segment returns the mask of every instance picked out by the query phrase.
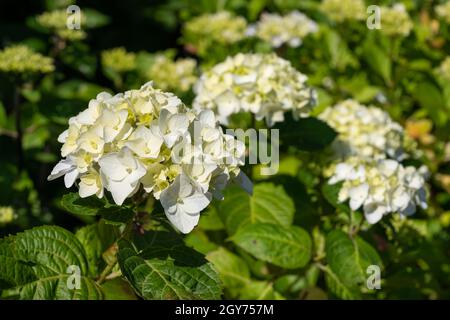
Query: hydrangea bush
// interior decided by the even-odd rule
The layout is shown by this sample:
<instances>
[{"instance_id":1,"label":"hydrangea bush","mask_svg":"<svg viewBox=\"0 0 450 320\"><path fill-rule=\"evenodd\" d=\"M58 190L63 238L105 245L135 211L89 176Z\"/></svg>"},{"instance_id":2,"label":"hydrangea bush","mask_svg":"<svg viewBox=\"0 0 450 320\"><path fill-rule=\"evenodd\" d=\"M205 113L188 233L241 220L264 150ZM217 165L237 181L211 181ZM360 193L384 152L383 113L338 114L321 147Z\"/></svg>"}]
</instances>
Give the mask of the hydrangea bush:
<instances>
[{"instance_id":1,"label":"hydrangea bush","mask_svg":"<svg viewBox=\"0 0 450 320\"><path fill-rule=\"evenodd\" d=\"M64 176L65 187L69 188L79 179L79 194L82 199L94 195L100 198L104 197L104 189L109 191L115 204L122 205L126 199L143 189L145 193L151 193L155 199L160 200L167 217L176 228L184 233L190 232L198 222L200 213L211 201L213 195L220 199L228 180L238 178L237 181L247 182L245 175L238 169L244 162L245 144L222 132L212 111L192 112L173 94L154 89L151 83L147 83L138 90L132 90L113 96L105 92L98 95L96 99L91 100L87 109L76 116L69 119L69 128L59 136L58 141L62 143L61 156L65 158L57 164L47 179L51 180ZM246 188L251 191L251 184L247 183Z\"/></svg>"}]
</instances>

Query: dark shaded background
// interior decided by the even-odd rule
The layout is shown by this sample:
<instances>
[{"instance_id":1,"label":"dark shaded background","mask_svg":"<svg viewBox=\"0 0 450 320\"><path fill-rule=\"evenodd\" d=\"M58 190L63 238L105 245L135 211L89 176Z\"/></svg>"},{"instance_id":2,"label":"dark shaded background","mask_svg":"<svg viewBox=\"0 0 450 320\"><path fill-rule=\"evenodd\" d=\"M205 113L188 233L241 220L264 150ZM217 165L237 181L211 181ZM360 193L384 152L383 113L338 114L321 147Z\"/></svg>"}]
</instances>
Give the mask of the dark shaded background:
<instances>
[{"instance_id":1,"label":"dark shaded background","mask_svg":"<svg viewBox=\"0 0 450 320\"><path fill-rule=\"evenodd\" d=\"M79 7L93 9L109 17L110 22L102 27L87 30L88 37L82 41L88 48L89 55L96 58L97 67L94 75L86 76L67 64L56 60L58 73L55 77L55 85L74 79L95 84L114 91L111 81L105 77L100 66L100 54L102 50L122 46L129 51L137 52L142 51L153 52L170 48L181 49L177 42L179 35L179 25L174 25L170 28L156 21L157 9L164 1L129 0L125 1L110 1L106 0L86 1L75 1ZM72 229L82 225L83 221L73 217L58 208L58 200L65 191L62 180L47 182L46 178L54 165L50 163L40 163L34 159L34 153L40 150L26 150L26 171L33 184L30 188L36 190L38 195L35 201L30 196L30 192L26 187L22 193L12 187L13 184L26 184L20 173L15 170L18 160L15 153L15 139L0 134L0 206L11 205L15 208L20 207L26 211L27 221L11 224L0 229L0 236L16 232L43 223L57 224ZM41 41L46 47L39 51L46 55L51 47L50 35L34 30L27 25L27 20L49 10L46 5L52 0L0 0L0 49L12 44L30 41ZM37 112L49 118L56 115L70 117L86 107L87 100L65 99L41 90L42 94L41 100L33 106L24 105L24 126L27 126L27 118L32 120L33 112ZM0 99L9 115L12 115L13 87L10 81L0 77ZM51 125L51 136L45 146L45 152L58 155L60 146L56 141L58 134L64 130L64 126ZM37 207L35 216L31 214L33 205Z\"/></svg>"},{"instance_id":2,"label":"dark shaded background","mask_svg":"<svg viewBox=\"0 0 450 320\"><path fill-rule=\"evenodd\" d=\"M81 8L86 7L91 8L103 13L111 18L111 23L104 27L90 30L87 42L94 52L96 51L117 46L123 46L132 51L144 50L153 51L176 46L177 42L178 30L170 30L166 29L160 24L156 23L153 17L156 8L164 3L164 1L155 1L135 0L119 1L97 0L93 1L79 0L76 4ZM27 17L34 16L45 11L45 1L27 0L1 0L0 5L0 44L3 46L10 42L17 42L25 39L28 37L41 37L45 40L45 36L28 28L25 23Z\"/></svg>"}]
</instances>

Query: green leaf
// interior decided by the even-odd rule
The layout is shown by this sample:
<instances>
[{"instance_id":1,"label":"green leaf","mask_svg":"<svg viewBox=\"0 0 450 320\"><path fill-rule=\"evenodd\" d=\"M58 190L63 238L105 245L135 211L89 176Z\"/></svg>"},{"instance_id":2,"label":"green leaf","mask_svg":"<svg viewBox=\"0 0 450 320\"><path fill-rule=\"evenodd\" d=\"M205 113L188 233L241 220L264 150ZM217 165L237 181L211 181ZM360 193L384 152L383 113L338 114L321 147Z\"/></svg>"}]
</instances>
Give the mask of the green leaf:
<instances>
[{"instance_id":1,"label":"green leaf","mask_svg":"<svg viewBox=\"0 0 450 320\"><path fill-rule=\"evenodd\" d=\"M54 226L46 226L42 227L37 227L16 235L14 242L15 246L15 253L18 259L40 265L56 273L65 273L68 266L73 265L77 265L80 269L82 274L87 274L87 263L84 250L82 245L72 233L60 227Z\"/></svg>"},{"instance_id":2,"label":"green leaf","mask_svg":"<svg viewBox=\"0 0 450 320\"><path fill-rule=\"evenodd\" d=\"M101 286L104 296L105 300L136 300L139 298L135 294L132 288L128 283L128 282L120 278L116 278L111 280L105 281Z\"/></svg>"},{"instance_id":3,"label":"green leaf","mask_svg":"<svg viewBox=\"0 0 450 320\"><path fill-rule=\"evenodd\" d=\"M98 214L102 216L106 223L114 225L117 225L126 224L132 220L135 214L133 210L129 208L118 206L108 206L110 207L101 208L98 212Z\"/></svg>"},{"instance_id":4,"label":"green leaf","mask_svg":"<svg viewBox=\"0 0 450 320\"><path fill-rule=\"evenodd\" d=\"M85 14L86 18L86 27L89 28L97 28L102 27L110 23L110 18L102 13L93 9L88 8L84 8L83 10L83 14Z\"/></svg>"},{"instance_id":5,"label":"green leaf","mask_svg":"<svg viewBox=\"0 0 450 320\"><path fill-rule=\"evenodd\" d=\"M347 234L340 230L334 230L327 235L326 242L326 254L328 263L330 268L340 281L347 287L354 288L366 282L367 275L366 271L368 266L375 265L382 267L382 263L378 254L374 248L360 237L350 238Z\"/></svg>"},{"instance_id":6,"label":"green leaf","mask_svg":"<svg viewBox=\"0 0 450 320\"><path fill-rule=\"evenodd\" d=\"M274 286L275 290L284 296L293 297L298 297L305 294L300 293L310 288L314 288L316 286L318 279L320 275L320 271L318 267L313 264L306 270L304 274L287 274L277 278L274 282Z\"/></svg>"},{"instance_id":7,"label":"green leaf","mask_svg":"<svg viewBox=\"0 0 450 320\"><path fill-rule=\"evenodd\" d=\"M250 300L283 300L284 298L282 295L275 291L271 282L263 281L251 281L242 288L241 293L239 299Z\"/></svg>"},{"instance_id":8,"label":"green leaf","mask_svg":"<svg viewBox=\"0 0 450 320\"><path fill-rule=\"evenodd\" d=\"M217 208L214 206L209 206L206 210L205 212L202 212L199 223L199 227L200 227L204 230L223 230L224 226L219 216L218 215Z\"/></svg>"},{"instance_id":9,"label":"green leaf","mask_svg":"<svg viewBox=\"0 0 450 320\"><path fill-rule=\"evenodd\" d=\"M336 296L342 299L347 300L352 300L359 299L360 295L357 289L353 287L347 287L330 268L326 267L324 268L325 276L325 281L330 291Z\"/></svg>"},{"instance_id":10,"label":"green leaf","mask_svg":"<svg viewBox=\"0 0 450 320\"><path fill-rule=\"evenodd\" d=\"M268 0L250 0L247 6L248 14L249 19L253 21L253 20L257 19L258 16L263 9L264 9L268 2Z\"/></svg>"},{"instance_id":11,"label":"green leaf","mask_svg":"<svg viewBox=\"0 0 450 320\"><path fill-rule=\"evenodd\" d=\"M359 102L362 103L366 103L374 99L378 93L382 92L381 88L375 86L371 86L366 73L362 72L355 74L348 78L342 78L338 79L338 85L341 90L347 92Z\"/></svg>"},{"instance_id":12,"label":"green leaf","mask_svg":"<svg viewBox=\"0 0 450 320\"><path fill-rule=\"evenodd\" d=\"M44 126L41 126L32 131L34 132L25 133L23 137L23 146L24 150L35 149L44 149L44 148L46 141L48 141L51 136L51 134L48 128Z\"/></svg>"},{"instance_id":13,"label":"green leaf","mask_svg":"<svg viewBox=\"0 0 450 320\"><path fill-rule=\"evenodd\" d=\"M334 184L328 184L327 182L322 185L322 193L327 201L328 202L334 207L344 212L348 213L350 212L350 208L344 203L339 202L338 200L338 196L343 184L342 182Z\"/></svg>"},{"instance_id":14,"label":"green leaf","mask_svg":"<svg viewBox=\"0 0 450 320\"><path fill-rule=\"evenodd\" d=\"M91 196L87 198L81 198L77 192L65 194L62 198L61 203L62 207L69 212L76 215L89 216L101 215L107 224L118 225L125 224L131 221L135 214L132 209L122 206L117 206L109 203L104 199L100 199L95 196Z\"/></svg>"},{"instance_id":15,"label":"green leaf","mask_svg":"<svg viewBox=\"0 0 450 320\"><path fill-rule=\"evenodd\" d=\"M111 67L103 66L103 72L107 78L111 80L114 84L116 86L121 86L123 83L122 74Z\"/></svg>"},{"instance_id":16,"label":"green leaf","mask_svg":"<svg viewBox=\"0 0 450 320\"><path fill-rule=\"evenodd\" d=\"M51 276L43 277L24 286L21 290L20 299L27 300L33 299L34 300L98 300L103 299L103 294L100 287L91 279L84 276L80 276L80 289L69 289L67 283L71 281L71 275L65 274L60 274Z\"/></svg>"},{"instance_id":17,"label":"green leaf","mask_svg":"<svg viewBox=\"0 0 450 320\"><path fill-rule=\"evenodd\" d=\"M106 266L102 259L102 255L115 241L119 234L116 228L101 221L100 222L82 227L74 234L83 246L86 253L86 259L87 257L89 271L92 276L97 276L100 272L100 270Z\"/></svg>"},{"instance_id":18,"label":"green leaf","mask_svg":"<svg viewBox=\"0 0 450 320\"><path fill-rule=\"evenodd\" d=\"M125 240L119 242L118 260L122 273L140 296L145 299L219 299L221 295L220 281L217 273L210 263L205 259L203 255L188 247L173 233L155 231L140 235L134 234L132 242Z\"/></svg>"},{"instance_id":19,"label":"green leaf","mask_svg":"<svg viewBox=\"0 0 450 320\"><path fill-rule=\"evenodd\" d=\"M91 279L87 277L88 271L86 256L82 245L73 234L62 228L55 226L44 226L31 229L12 237L8 240L11 254L8 259L14 259L16 264L25 263L33 270L34 278L27 278L26 281L18 281L15 289L9 292L16 292L21 299L99 299L103 297L100 287ZM78 268L80 279L80 288L71 289L68 284L73 284L74 273L69 267L74 268Z\"/></svg>"},{"instance_id":20,"label":"green leaf","mask_svg":"<svg viewBox=\"0 0 450 320\"><path fill-rule=\"evenodd\" d=\"M440 90L435 85L430 82L422 82L417 85L414 91L414 95L417 100L422 108L426 111L433 121L435 125L440 126L444 126L448 120L448 112L446 109L445 102Z\"/></svg>"},{"instance_id":21,"label":"green leaf","mask_svg":"<svg viewBox=\"0 0 450 320\"><path fill-rule=\"evenodd\" d=\"M280 140L285 144L294 146L300 150L311 151L320 151L333 142L337 134L328 124L316 118L304 118L296 120L296 121L287 116L285 121L274 126L280 130Z\"/></svg>"},{"instance_id":22,"label":"green leaf","mask_svg":"<svg viewBox=\"0 0 450 320\"><path fill-rule=\"evenodd\" d=\"M106 89L96 84L76 79L72 79L74 80L69 80L60 84L56 88L56 93L60 98L70 100L76 100L74 99L86 101L90 100L94 96L95 96L100 92Z\"/></svg>"},{"instance_id":23,"label":"green leaf","mask_svg":"<svg viewBox=\"0 0 450 320\"><path fill-rule=\"evenodd\" d=\"M41 98L41 92L37 90L27 89L22 89L21 92L22 96L28 101L32 103L38 103Z\"/></svg>"},{"instance_id":24,"label":"green leaf","mask_svg":"<svg viewBox=\"0 0 450 320\"><path fill-rule=\"evenodd\" d=\"M364 42L363 49L363 56L370 68L376 73L383 78L386 83L390 83L391 81L392 65L391 60L387 53L382 49L373 41L368 40Z\"/></svg>"},{"instance_id":25,"label":"green leaf","mask_svg":"<svg viewBox=\"0 0 450 320\"><path fill-rule=\"evenodd\" d=\"M282 186L277 186L271 183L263 183L255 185L252 197L239 187L232 186L225 191L224 196L224 200L218 204L218 213L224 224L229 235L232 235L241 227L248 224L260 222L276 224L287 227L291 225L294 217L294 206L293 202L284 190Z\"/></svg>"},{"instance_id":26,"label":"green leaf","mask_svg":"<svg viewBox=\"0 0 450 320\"><path fill-rule=\"evenodd\" d=\"M86 43L82 42L73 42L70 47L64 50L64 54L60 56L63 63L73 69L83 74L86 78L91 79L95 76L97 69L97 62L95 54L91 51ZM88 100L100 92L105 90L103 88L91 83L85 83L83 80L79 85L79 87L74 87L72 92L66 91L66 93L75 95L79 97L79 99ZM89 97L86 95L89 93L93 93L94 88L102 88L94 94ZM70 80L67 82L76 81L78 80Z\"/></svg>"},{"instance_id":27,"label":"green leaf","mask_svg":"<svg viewBox=\"0 0 450 320\"><path fill-rule=\"evenodd\" d=\"M251 113L247 112L241 112L230 115L228 128L240 128L244 129L249 128L252 126L252 122L253 116Z\"/></svg>"},{"instance_id":28,"label":"green leaf","mask_svg":"<svg viewBox=\"0 0 450 320\"><path fill-rule=\"evenodd\" d=\"M201 254L206 254L216 249L217 249L218 246L208 238L207 234L202 230L198 228L189 233L185 238L184 241L187 246L191 247L197 251L203 253Z\"/></svg>"},{"instance_id":29,"label":"green leaf","mask_svg":"<svg viewBox=\"0 0 450 320\"><path fill-rule=\"evenodd\" d=\"M7 126L8 118L6 113L5 108L2 102L0 100L0 128L6 128Z\"/></svg>"},{"instance_id":30,"label":"green leaf","mask_svg":"<svg viewBox=\"0 0 450 320\"><path fill-rule=\"evenodd\" d=\"M328 28L323 28L324 38L330 65L334 68L340 70L345 70L349 66L358 67L358 61L352 53L344 39L340 36L338 32Z\"/></svg>"},{"instance_id":31,"label":"green leaf","mask_svg":"<svg viewBox=\"0 0 450 320\"><path fill-rule=\"evenodd\" d=\"M31 266L22 261L17 260L14 256L14 246L13 248L14 237L11 236L0 240L0 289L5 289L21 285L36 279L36 277Z\"/></svg>"},{"instance_id":32,"label":"green leaf","mask_svg":"<svg viewBox=\"0 0 450 320\"><path fill-rule=\"evenodd\" d=\"M272 224L261 223L257 223L241 227L231 239L235 244L259 259L287 269L291 269L300 268L306 265L310 259L311 253L312 242L308 233L300 227L292 226L288 228Z\"/></svg>"},{"instance_id":33,"label":"green leaf","mask_svg":"<svg viewBox=\"0 0 450 320\"><path fill-rule=\"evenodd\" d=\"M81 198L77 192L69 193L64 195L61 200L61 204L64 209L73 214L78 215L87 215L92 216L98 214L100 209L104 208L105 204L104 202L95 196L93 196L86 198Z\"/></svg>"},{"instance_id":34,"label":"green leaf","mask_svg":"<svg viewBox=\"0 0 450 320\"><path fill-rule=\"evenodd\" d=\"M243 286L244 286L250 282L250 271L245 261L238 256L232 253L226 249L221 247L207 255L207 259L212 262L214 266L219 273L220 278L224 286L230 294L231 297L236 298Z\"/></svg>"}]
</instances>

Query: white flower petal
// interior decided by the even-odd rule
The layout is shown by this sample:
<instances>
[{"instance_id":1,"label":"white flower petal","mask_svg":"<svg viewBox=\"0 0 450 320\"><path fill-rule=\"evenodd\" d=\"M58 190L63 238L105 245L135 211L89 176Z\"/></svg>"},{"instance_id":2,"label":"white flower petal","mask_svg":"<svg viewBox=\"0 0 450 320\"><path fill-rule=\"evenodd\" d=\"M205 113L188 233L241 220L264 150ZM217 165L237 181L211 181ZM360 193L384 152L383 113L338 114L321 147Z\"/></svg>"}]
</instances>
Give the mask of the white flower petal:
<instances>
[{"instance_id":1,"label":"white flower petal","mask_svg":"<svg viewBox=\"0 0 450 320\"><path fill-rule=\"evenodd\" d=\"M67 158L62 160L55 165L47 179L50 181L58 178L64 175L75 168L75 165L71 159Z\"/></svg>"},{"instance_id":2,"label":"white flower petal","mask_svg":"<svg viewBox=\"0 0 450 320\"><path fill-rule=\"evenodd\" d=\"M408 207L409 203L411 202L411 198L404 188L398 188L395 191L392 196L392 202L394 210L398 210L401 211Z\"/></svg>"},{"instance_id":3,"label":"white flower petal","mask_svg":"<svg viewBox=\"0 0 450 320\"><path fill-rule=\"evenodd\" d=\"M389 159L385 160L383 160L380 164L380 169L385 176L389 177L393 175L397 170L399 166L399 164L397 161Z\"/></svg>"},{"instance_id":4,"label":"white flower petal","mask_svg":"<svg viewBox=\"0 0 450 320\"><path fill-rule=\"evenodd\" d=\"M123 180L128 174L126 169L120 161L117 153L111 153L104 156L100 158L98 162L100 166L102 174L111 179L118 181Z\"/></svg>"},{"instance_id":5,"label":"white flower petal","mask_svg":"<svg viewBox=\"0 0 450 320\"><path fill-rule=\"evenodd\" d=\"M66 188L70 188L74 183L78 177L79 176L79 172L75 169L73 169L73 170L66 173L64 177L64 181Z\"/></svg>"},{"instance_id":6,"label":"white flower petal","mask_svg":"<svg viewBox=\"0 0 450 320\"><path fill-rule=\"evenodd\" d=\"M118 182L110 180L109 180L106 187L110 191L114 201L117 205L122 205L126 198L128 198L134 191L136 187L126 182L121 182L123 181Z\"/></svg>"},{"instance_id":7,"label":"white flower petal","mask_svg":"<svg viewBox=\"0 0 450 320\"><path fill-rule=\"evenodd\" d=\"M376 203L370 203L365 205L364 206L364 214L366 219L370 224L374 224L381 220L384 214L388 213L388 209L384 206L380 204Z\"/></svg>"},{"instance_id":8,"label":"white flower petal","mask_svg":"<svg viewBox=\"0 0 450 320\"><path fill-rule=\"evenodd\" d=\"M361 207L361 206L367 198L369 189L369 184L368 186L367 182L356 187L354 187L349 190L350 204L351 209L355 211L356 210Z\"/></svg>"},{"instance_id":9,"label":"white flower petal","mask_svg":"<svg viewBox=\"0 0 450 320\"><path fill-rule=\"evenodd\" d=\"M202 192L198 191L195 192L189 196L183 199L183 203L179 205L183 210L184 211L189 214L198 214L210 204L211 200L212 197L210 193L203 194Z\"/></svg>"},{"instance_id":10,"label":"white flower petal","mask_svg":"<svg viewBox=\"0 0 450 320\"><path fill-rule=\"evenodd\" d=\"M183 211L182 208L178 207L175 213L171 214L166 213L166 215L169 220L176 229L185 234L186 234L192 231L194 227L198 224L200 216L200 214L199 213L195 214L189 214Z\"/></svg>"}]
</instances>

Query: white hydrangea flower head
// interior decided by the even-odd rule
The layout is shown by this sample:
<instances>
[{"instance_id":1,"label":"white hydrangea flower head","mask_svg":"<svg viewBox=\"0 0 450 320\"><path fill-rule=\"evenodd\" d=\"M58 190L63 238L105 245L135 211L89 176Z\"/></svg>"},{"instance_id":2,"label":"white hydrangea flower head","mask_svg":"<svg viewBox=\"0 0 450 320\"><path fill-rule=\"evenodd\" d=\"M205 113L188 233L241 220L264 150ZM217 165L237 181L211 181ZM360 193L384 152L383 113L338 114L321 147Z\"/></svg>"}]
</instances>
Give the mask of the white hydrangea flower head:
<instances>
[{"instance_id":1,"label":"white hydrangea flower head","mask_svg":"<svg viewBox=\"0 0 450 320\"><path fill-rule=\"evenodd\" d=\"M450 1L446 1L446 2L439 5L435 7L435 10L436 14L446 22L449 24L450 24Z\"/></svg>"},{"instance_id":2,"label":"white hydrangea flower head","mask_svg":"<svg viewBox=\"0 0 450 320\"><path fill-rule=\"evenodd\" d=\"M245 154L245 145L223 131L211 110L195 111L188 109L174 94L155 89L150 81L138 90L131 90L114 96L104 92L89 102L88 108L69 120L69 128L58 137L58 141L62 143L61 154L63 158L53 169L48 179L52 180L64 176L65 187L70 188L78 179L79 195L84 198L94 195L102 199L106 190L110 192L115 204L121 205L138 191L143 190L160 200L168 218L177 229L184 233L188 233L197 225L200 213L210 202L213 196L223 198L221 192L228 182L233 179L251 192L251 183L238 168L244 164Z\"/></svg>"},{"instance_id":3,"label":"white hydrangea flower head","mask_svg":"<svg viewBox=\"0 0 450 320\"><path fill-rule=\"evenodd\" d=\"M366 219L370 224L374 224L381 220L383 216L392 213L399 213L403 216L409 216L415 213L418 206L424 209L427 208L425 183L428 173L426 167L422 166L419 170L412 166L404 166L395 160L390 159L386 159L375 161L368 161L358 157L351 157L340 163L334 164L327 170L330 177L329 183L333 184L341 182L343 183L338 196L338 201L342 203L349 201L350 207L353 211L362 208Z\"/></svg>"},{"instance_id":4,"label":"white hydrangea flower head","mask_svg":"<svg viewBox=\"0 0 450 320\"><path fill-rule=\"evenodd\" d=\"M254 114L257 120L265 119L269 127L284 120L284 112L292 111L294 118L307 117L315 104L316 98L315 91L306 85L307 77L295 69L290 62L283 59L274 54L244 54L240 53L216 65L211 69L203 73L193 89L196 94L193 104L195 110L213 110L222 124L228 124L230 115L241 112L250 112Z\"/></svg>"},{"instance_id":5,"label":"white hydrangea flower head","mask_svg":"<svg viewBox=\"0 0 450 320\"><path fill-rule=\"evenodd\" d=\"M366 17L366 6L363 0L323 0L320 6L321 10L332 20L339 23L346 21L359 20L364 20Z\"/></svg>"},{"instance_id":6,"label":"white hydrangea flower head","mask_svg":"<svg viewBox=\"0 0 450 320\"><path fill-rule=\"evenodd\" d=\"M301 45L304 38L311 33L314 33L318 31L318 25L312 20L302 13L297 11L293 11L290 13L283 16L273 13L263 13L260 19L256 24L249 27L247 34L251 36L254 35L263 40L271 44L272 47L277 48L285 44L291 47L297 47Z\"/></svg>"},{"instance_id":7,"label":"white hydrangea flower head","mask_svg":"<svg viewBox=\"0 0 450 320\"><path fill-rule=\"evenodd\" d=\"M398 160L402 160L408 156L404 151L405 139L404 131L400 124L393 121L387 112L375 107L368 107L359 103L354 100L346 100L324 110L319 116L320 119L326 122L334 129L338 132L339 136L333 143L332 147L335 153L338 158L345 158L353 155L369 159L381 159L390 158Z\"/></svg>"},{"instance_id":8,"label":"white hydrangea flower head","mask_svg":"<svg viewBox=\"0 0 450 320\"><path fill-rule=\"evenodd\" d=\"M413 27L413 23L405 7L402 3L398 3L390 7L381 7L381 27L380 31L385 34L389 36L400 36L404 37L408 36Z\"/></svg>"}]
</instances>

